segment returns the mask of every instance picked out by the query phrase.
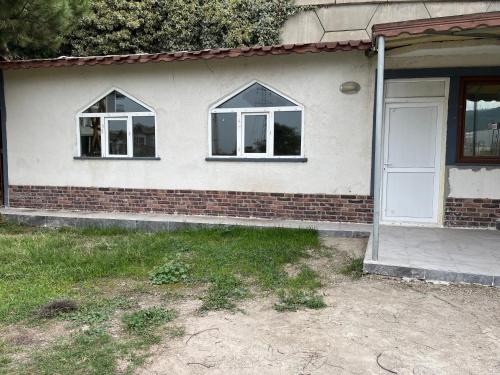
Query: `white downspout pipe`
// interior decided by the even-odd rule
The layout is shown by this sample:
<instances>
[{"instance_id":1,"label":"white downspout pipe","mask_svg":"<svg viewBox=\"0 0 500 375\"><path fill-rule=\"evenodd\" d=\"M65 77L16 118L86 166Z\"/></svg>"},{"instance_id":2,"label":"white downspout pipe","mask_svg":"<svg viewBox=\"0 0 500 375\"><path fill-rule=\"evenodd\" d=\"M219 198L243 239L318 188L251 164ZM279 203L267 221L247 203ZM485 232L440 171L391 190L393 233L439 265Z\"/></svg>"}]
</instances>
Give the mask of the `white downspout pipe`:
<instances>
[{"instance_id":1,"label":"white downspout pipe","mask_svg":"<svg viewBox=\"0 0 500 375\"><path fill-rule=\"evenodd\" d=\"M377 54L376 109L375 140L374 143L375 150L374 171L374 189L373 193L374 197L373 222L372 245L372 260L377 261L378 259L379 246L380 224L381 194L382 166L382 129L384 101L384 70L385 40L383 36L379 36L377 39Z\"/></svg>"}]
</instances>

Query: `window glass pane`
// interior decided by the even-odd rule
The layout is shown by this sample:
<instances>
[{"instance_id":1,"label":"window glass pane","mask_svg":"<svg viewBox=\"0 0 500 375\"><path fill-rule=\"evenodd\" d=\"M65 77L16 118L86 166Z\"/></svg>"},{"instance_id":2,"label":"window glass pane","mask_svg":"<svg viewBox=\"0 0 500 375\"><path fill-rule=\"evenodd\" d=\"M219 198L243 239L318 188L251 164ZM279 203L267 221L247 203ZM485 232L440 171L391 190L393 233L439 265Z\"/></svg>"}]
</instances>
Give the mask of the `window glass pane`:
<instances>
[{"instance_id":1,"label":"window glass pane","mask_svg":"<svg viewBox=\"0 0 500 375\"><path fill-rule=\"evenodd\" d=\"M139 104L126 96L122 95L122 94L115 91L115 108L114 112L149 112L149 110Z\"/></svg>"},{"instance_id":2,"label":"window glass pane","mask_svg":"<svg viewBox=\"0 0 500 375\"><path fill-rule=\"evenodd\" d=\"M79 156L100 157L101 155L101 129L100 118L80 118L80 145L81 155Z\"/></svg>"},{"instance_id":3,"label":"window glass pane","mask_svg":"<svg viewBox=\"0 0 500 375\"><path fill-rule=\"evenodd\" d=\"M500 157L500 83L472 83L466 85L466 105L463 155L470 157Z\"/></svg>"},{"instance_id":4,"label":"window glass pane","mask_svg":"<svg viewBox=\"0 0 500 375\"><path fill-rule=\"evenodd\" d=\"M226 155L237 155L237 126L236 113L217 113L212 115L212 155L216 156L217 155L221 156Z\"/></svg>"},{"instance_id":5,"label":"window glass pane","mask_svg":"<svg viewBox=\"0 0 500 375\"><path fill-rule=\"evenodd\" d=\"M140 116L138 117L133 117L132 121L133 133L133 157L155 157L155 120L153 116Z\"/></svg>"},{"instance_id":6,"label":"window glass pane","mask_svg":"<svg viewBox=\"0 0 500 375\"><path fill-rule=\"evenodd\" d=\"M296 105L283 97L255 82L254 84L217 107L220 108L240 108L263 107L297 106Z\"/></svg>"},{"instance_id":7,"label":"window glass pane","mask_svg":"<svg viewBox=\"0 0 500 375\"><path fill-rule=\"evenodd\" d=\"M266 151L267 120L267 115L245 115L244 118L245 125L244 128L244 147L245 153L265 153Z\"/></svg>"},{"instance_id":8,"label":"window glass pane","mask_svg":"<svg viewBox=\"0 0 500 375\"><path fill-rule=\"evenodd\" d=\"M301 121L302 111L289 111L285 112L274 112L274 156L284 156L301 155Z\"/></svg>"},{"instance_id":9,"label":"window glass pane","mask_svg":"<svg viewBox=\"0 0 500 375\"><path fill-rule=\"evenodd\" d=\"M144 107L128 97L116 91L113 91L105 97L101 99L86 110L85 109L84 113L103 113L126 112L151 112Z\"/></svg>"},{"instance_id":10,"label":"window glass pane","mask_svg":"<svg viewBox=\"0 0 500 375\"><path fill-rule=\"evenodd\" d=\"M127 120L123 119L118 120L108 120L108 140L109 148L108 150L110 155L127 155Z\"/></svg>"}]
</instances>

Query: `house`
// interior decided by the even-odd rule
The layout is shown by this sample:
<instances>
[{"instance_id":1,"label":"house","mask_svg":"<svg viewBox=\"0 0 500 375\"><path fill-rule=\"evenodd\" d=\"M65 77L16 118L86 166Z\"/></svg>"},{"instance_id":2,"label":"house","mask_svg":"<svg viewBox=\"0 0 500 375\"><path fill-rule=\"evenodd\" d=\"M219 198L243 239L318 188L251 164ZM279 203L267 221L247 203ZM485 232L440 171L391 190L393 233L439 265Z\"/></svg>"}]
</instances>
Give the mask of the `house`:
<instances>
[{"instance_id":1,"label":"house","mask_svg":"<svg viewBox=\"0 0 500 375\"><path fill-rule=\"evenodd\" d=\"M169 53L94 57L63 57L55 59L1 62L2 80L3 201L11 209L28 209L174 214L375 224L365 265L368 271L389 274L405 272L420 277L420 268L390 263L402 257L396 253L384 260L384 246L390 254L388 241L402 237L379 224L404 225L401 230L433 230L444 227L495 228L500 217L500 17L490 2L459 3L468 10L479 8L484 12L391 22L401 11L390 6L420 8L412 2L384 4L368 3L316 9L297 15L284 27L283 39L290 43L276 46ZM500 284L500 238L497 231L467 231L471 254L486 248L486 254L479 263L489 263L487 273L455 269L444 275L421 276L473 281L493 285ZM436 241L446 243L464 232L447 232ZM321 31L315 33L310 12L320 21ZM361 39L338 41L336 37L357 35ZM344 31L324 31L327 24ZM364 29L356 24L367 18ZM329 16L329 10L344 17ZM476 275L466 280L462 274Z\"/></svg>"}]
</instances>

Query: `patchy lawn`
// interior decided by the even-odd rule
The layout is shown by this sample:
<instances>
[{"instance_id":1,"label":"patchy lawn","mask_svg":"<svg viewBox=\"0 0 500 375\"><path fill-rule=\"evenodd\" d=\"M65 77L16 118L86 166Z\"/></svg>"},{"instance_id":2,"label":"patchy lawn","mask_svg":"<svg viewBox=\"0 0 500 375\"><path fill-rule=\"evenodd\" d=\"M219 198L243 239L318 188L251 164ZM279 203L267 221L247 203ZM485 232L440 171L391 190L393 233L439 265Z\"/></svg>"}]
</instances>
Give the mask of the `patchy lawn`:
<instances>
[{"instance_id":1,"label":"patchy lawn","mask_svg":"<svg viewBox=\"0 0 500 375\"><path fill-rule=\"evenodd\" d=\"M165 338L183 336L185 328L176 324L177 311L175 305L188 297L199 302L195 314L202 315L213 310L238 311L239 301L264 294L274 296L276 311L293 311L304 307L316 309L326 306L317 291L321 285L318 274L303 262L311 252L320 249L320 242L316 232L311 230L224 228L158 233L135 232L118 229L61 229L55 230L2 224L0 228L0 323L2 332L0 346L0 372L44 374L62 373L83 374L104 374L132 372L149 354L148 348ZM285 266L300 264L300 269L293 276L285 271Z\"/></svg>"},{"instance_id":2,"label":"patchy lawn","mask_svg":"<svg viewBox=\"0 0 500 375\"><path fill-rule=\"evenodd\" d=\"M130 232L122 230L55 230L4 225L0 229L0 374L256 374L392 374L500 374L500 288L432 284L361 275L361 259L367 239L319 238L315 231L278 229L225 228L165 233Z\"/></svg>"}]
</instances>

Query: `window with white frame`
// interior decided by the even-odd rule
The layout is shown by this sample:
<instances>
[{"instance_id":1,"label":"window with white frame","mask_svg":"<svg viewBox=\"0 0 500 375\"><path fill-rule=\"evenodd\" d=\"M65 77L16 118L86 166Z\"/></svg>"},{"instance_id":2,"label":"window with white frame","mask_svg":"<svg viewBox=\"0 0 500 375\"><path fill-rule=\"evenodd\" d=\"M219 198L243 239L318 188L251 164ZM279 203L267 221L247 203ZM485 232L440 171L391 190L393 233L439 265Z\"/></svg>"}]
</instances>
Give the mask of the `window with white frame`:
<instances>
[{"instance_id":1,"label":"window with white frame","mask_svg":"<svg viewBox=\"0 0 500 375\"><path fill-rule=\"evenodd\" d=\"M146 105L118 90L114 89L77 115L78 127L78 137L79 157L97 157L140 158L156 156L156 116L154 111Z\"/></svg>"},{"instance_id":2,"label":"window with white frame","mask_svg":"<svg viewBox=\"0 0 500 375\"><path fill-rule=\"evenodd\" d=\"M303 156L303 107L299 104L259 82L252 82L236 93L220 101L210 109L210 122L209 126L210 146L210 156L214 157L229 158L239 157L244 158L299 158Z\"/></svg>"}]
</instances>

